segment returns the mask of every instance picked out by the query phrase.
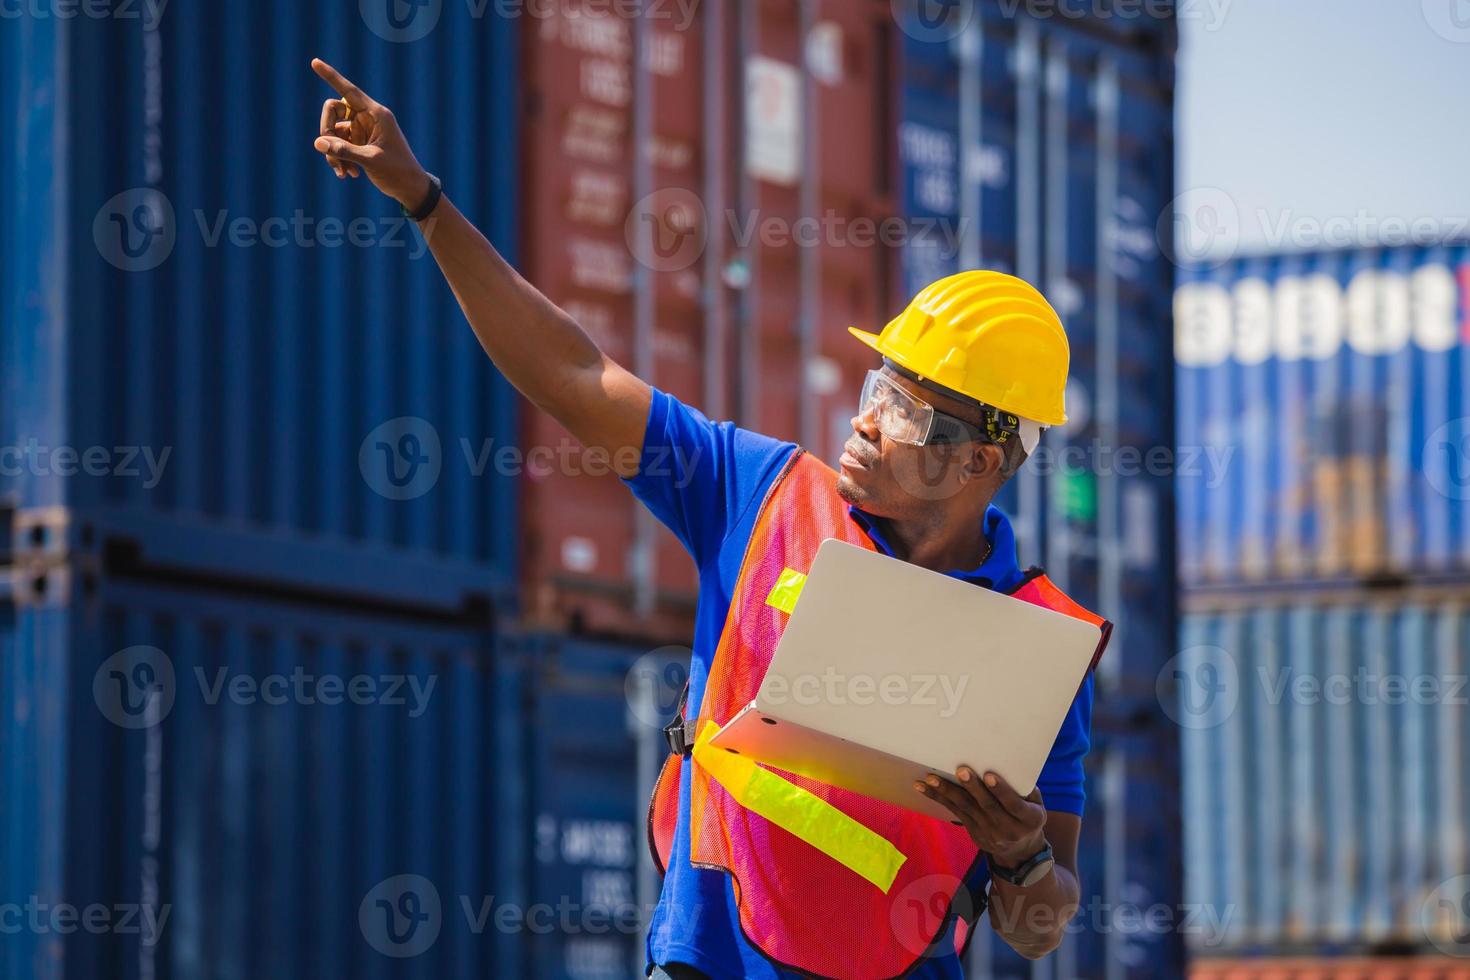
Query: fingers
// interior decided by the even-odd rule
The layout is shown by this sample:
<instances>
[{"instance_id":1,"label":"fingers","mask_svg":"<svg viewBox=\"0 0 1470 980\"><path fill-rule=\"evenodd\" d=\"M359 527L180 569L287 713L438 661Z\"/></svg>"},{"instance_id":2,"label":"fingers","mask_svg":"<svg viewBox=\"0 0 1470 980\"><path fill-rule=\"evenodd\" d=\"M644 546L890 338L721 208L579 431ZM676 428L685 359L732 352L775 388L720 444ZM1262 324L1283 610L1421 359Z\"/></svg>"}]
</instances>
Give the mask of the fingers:
<instances>
[{"instance_id":1,"label":"fingers","mask_svg":"<svg viewBox=\"0 0 1470 980\"><path fill-rule=\"evenodd\" d=\"M344 136L348 134L342 132L341 127L346 126L350 133L350 123L343 118L347 109L346 103L339 99L327 99L323 105L319 131L321 136L329 136L335 133ZM344 177L346 168L336 159L328 156L328 162L339 178Z\"/></svg>"},{"instance_id":2,"label":"fingers","mask_svg":"<svg viewBox=\"0 0 1470 980\"><path fill-rule=\"evenodd\" d=\"M355 110L364 111L371 109L375 104L363 91L343 76L335 68L318 58L312 60L311 65L313 69L319 76L336 90L349 107Z\"/></svg>"},{"instance_id":3,"label":"fingers","mask_svg":"<svg viewBox=\"0 0 1470 980\"><path fill-rule=\"evenodd\" d=\"M383 151L379 147L371 145L360 146L334 136L319 136L314 143L314 148L331 159L335 158L351 169L353 164L370 168L381 156Z\"/></svg>"},{"instance_id":4,"label":"fingers","mask_svg":"<svg viewBox=\"0 0 1470 980\"><path fill-rule=\"evenodd\" d=\"M977 828L974 802L965 790L940 777L931 775L923 782L915 782L915 789L924 795L939 802L954 813L960 823L973 833Z\"/></svg>"},{"instance_id":5,"label":"fingers","mask_svg":"<svg viewBox=\"0 0 1470 980\"><path fill-rule=\"evenodd\" d=\"M1021 797L1008 782L999 773L987 772L982 782L973 771L965 767L959 771L970 775L966 785L977 791L984 792L1009 814L1015 818L1025 820L1031 816L1030 803L1039 801L1039 788L1033 791L1032 795L1038 798L1034 801Z\"/></svg>"}]
</instances>

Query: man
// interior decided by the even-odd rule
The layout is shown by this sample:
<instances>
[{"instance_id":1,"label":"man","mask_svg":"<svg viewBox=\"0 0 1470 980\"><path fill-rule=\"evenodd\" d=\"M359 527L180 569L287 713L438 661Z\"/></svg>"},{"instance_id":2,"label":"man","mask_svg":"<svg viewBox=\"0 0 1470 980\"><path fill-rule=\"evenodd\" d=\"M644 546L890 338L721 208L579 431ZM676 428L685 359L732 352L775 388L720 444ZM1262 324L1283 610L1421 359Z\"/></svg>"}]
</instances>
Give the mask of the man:
<instances>
[{"instance_id":1,"label":"man","mask_svg":"<svg viewBox=\"0 0 1470 980\"><path fill-rule=\"evenodd\" d=\"M1092 696L1090 671L1067 716L1034 792L1024 798L996 774L963 768L914 786L955 813L954 824L754 766L765 796L755 801L755 779L733 779L703 752L706 735L754 693L787 615L767 599L782 573L807 569L821 539L834 536L1098 624L1105 645L1108 624L1072 603L1038 573L1019 570L1009 520L989 501L1035 446L1042 426L1062 424L1068 345L1057 315L1028 284L997 273L965 273L934 284L880 334L852 331L885 359L868 377L838 475L794 446L706 418L642 381L603 354L575 322L518 275L442 193L441 185L418 163L391 113L319 59L312 68L340 94L324 104L315 148L340 177L365 175L429 230L429 247L485 351L517 389L587 446L607 453L632 491L679 536L696 560L701 578L687 714L670 726L671 753L650 811L650 837L666 876L649 934L649 967L657 977L959 977L959 951L987 900L992 927L1021 954L1039 958L1057 947L1080 898L1076 862ZM642 472L656 455L690 461L685 473ZM854 609L853 616L884 616L884 610Z\"/></svg>"}]
</instances>

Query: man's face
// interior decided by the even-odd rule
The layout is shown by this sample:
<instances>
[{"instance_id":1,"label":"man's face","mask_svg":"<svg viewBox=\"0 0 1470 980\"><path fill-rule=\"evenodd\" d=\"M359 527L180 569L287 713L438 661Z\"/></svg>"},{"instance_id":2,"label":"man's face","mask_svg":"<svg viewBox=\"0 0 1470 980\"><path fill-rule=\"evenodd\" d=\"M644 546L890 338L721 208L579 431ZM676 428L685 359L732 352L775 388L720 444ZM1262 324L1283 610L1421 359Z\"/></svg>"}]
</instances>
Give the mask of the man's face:
<instances>
[{"instance_id":1,"label":"man's face","mask_svg":"<svg viewBox=\"0 0 1470 980\"><path fill-rule=\"evenodd\" d=\"M838 493L850 503L875 516L900 520L913 518L953 499L978 475L975 442L939 443L921 447L893 441L881 433L874 412L866 412L851 419L853 432L839 461ZM892 383L940 411L980 425L980 412L972 407L919 386L884 367L882 374ZM982 460L978 466L988 471L998 468L1003 456L999 447L988 445L981 446Z\"/></svg>"}]
</instances>

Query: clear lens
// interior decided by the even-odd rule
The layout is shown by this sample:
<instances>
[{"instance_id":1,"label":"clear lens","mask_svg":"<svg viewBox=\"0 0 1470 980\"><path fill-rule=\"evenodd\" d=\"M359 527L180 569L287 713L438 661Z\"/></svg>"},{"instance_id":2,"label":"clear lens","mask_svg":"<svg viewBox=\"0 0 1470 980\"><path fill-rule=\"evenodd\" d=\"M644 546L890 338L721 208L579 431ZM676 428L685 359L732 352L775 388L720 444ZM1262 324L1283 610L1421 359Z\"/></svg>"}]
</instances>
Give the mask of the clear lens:
<instances>
[{"instance_id":1,"label":"clear lens","mask_svg":"<svg viewBox=\"0 0 1470 980\"><path fill-rule=\"evenodd\" d=\"M860 416L872 412L881 432L892 441L911 445L923 445L929 434L933 419L933 408L915 398L877 371L870 371L865 381L860 408Z\"/></svg>"}]
</instances>

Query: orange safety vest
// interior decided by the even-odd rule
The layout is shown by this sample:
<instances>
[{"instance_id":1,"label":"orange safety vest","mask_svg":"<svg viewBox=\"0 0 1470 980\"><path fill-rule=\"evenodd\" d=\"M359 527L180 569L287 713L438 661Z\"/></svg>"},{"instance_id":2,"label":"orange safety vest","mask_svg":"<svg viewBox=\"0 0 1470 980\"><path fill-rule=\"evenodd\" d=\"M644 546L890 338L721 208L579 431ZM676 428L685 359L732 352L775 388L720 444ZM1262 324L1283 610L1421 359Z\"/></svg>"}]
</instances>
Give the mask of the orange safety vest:
<instances>
[{"instance_id":1,"label":"orange safety vest","mask_svg":"<svg viewBox=\"0 0 1470 980\"><path fill-rule=\"evenodd\" d=\"M700 735L691 759L691 860L694 865L728 872L734 880L741 929L749 942L782 969L819 978L888 978L904 976L933 954L952 917L959 917L955 947L962 953L981 902L963 887L983 857L962 827L793 774L781 773L703 747L704 740L755 697L795 601L779 598L788 585L808 570L823 539L832 538L877 551L835 490L836 472L798 449L766 494L745 554L694 728ZM660 871L667 867L677 820L681 755L669 755L655 787L649 813L649 842ZM1105 649L1112 625L1073 602L1036 569L1012 595L1099 626L1100 636L1092 667Z\"/></svg>"}]
</instances>

